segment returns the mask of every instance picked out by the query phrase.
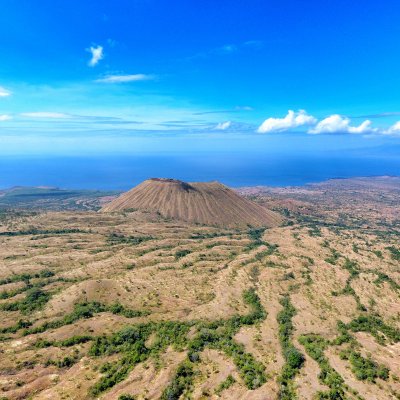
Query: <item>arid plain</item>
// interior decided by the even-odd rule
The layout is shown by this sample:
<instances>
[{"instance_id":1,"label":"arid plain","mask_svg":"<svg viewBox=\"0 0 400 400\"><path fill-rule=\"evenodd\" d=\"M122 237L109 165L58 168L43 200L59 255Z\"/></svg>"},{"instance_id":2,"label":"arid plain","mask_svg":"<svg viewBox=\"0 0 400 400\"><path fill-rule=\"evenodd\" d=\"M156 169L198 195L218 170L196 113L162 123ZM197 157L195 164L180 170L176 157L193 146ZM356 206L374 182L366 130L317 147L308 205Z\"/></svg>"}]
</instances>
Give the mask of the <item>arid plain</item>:
<instances>
[{"instance_id":1,"label":"arid plain","mask_svg":"<svg viewBox=\"0 0 400 400\"><path fill-rule=\"evenodd\" d=\"M400 178L383 177L332 181L300 188L241 188L239 193L280 215L281 224L271 227L215 227L166 218L156 212L133 209L119 212L96 212L102 200L93 202L83 198L74 201L85 205L85 210L70 206L56 211L53 203L42 202L42 208L8 207L0 214L0 398L7 399L239 399L350 399L383 400L400 398Z\"/></svg>"}]
</instances>

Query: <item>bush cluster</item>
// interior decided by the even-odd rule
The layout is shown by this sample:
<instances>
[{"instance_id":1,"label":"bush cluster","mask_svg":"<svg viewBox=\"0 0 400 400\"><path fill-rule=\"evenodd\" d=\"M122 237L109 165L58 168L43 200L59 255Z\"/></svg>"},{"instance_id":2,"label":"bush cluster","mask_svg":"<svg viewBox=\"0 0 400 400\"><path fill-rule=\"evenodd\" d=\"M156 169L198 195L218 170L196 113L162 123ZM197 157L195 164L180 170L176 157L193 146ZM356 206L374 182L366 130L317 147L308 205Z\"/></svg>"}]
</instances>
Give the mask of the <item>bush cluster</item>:
<instances>
[{"instance_id":1,"label":"bush cluster","mask_svg":"<svg viewBox=\"0 0 400 400\"><path fill-rule=\"evenodd\" d=\"M292 343L291 339L294 329L292 319L297 312L291 303L289 295L285 295L280 302L283 308L278 314L277 318L279 325L279 339L285 361L280 378L279 377L280 389L279 398L283 400L288 400L297 398L293 387L293 380L304 362L304 356Z\"/></svg>"},{"instance_id":2,"label":"bush cluster","mask_svg":"<svg viewBox=\"0 0 400 400\"><path fill-rule=\"evenodd\" d=\"M10 303L11 302L1 304L0 309L6 311L18 311L24 314L28 314L41 308L50 300L51 294L42 290L38 287L32 287L26 291L26 295L24 299Z\"/></svg>"},{"instance_id":3,"label":"bush cluster","mask_svg":"<svg viewBox=\"0 0 400 400\"><path fill-rule=\"evenodd\" d=\"M387 246L387 250L389 250L392 259L393 259L397 261L400 261L400 249L393 246L389 246L388 248Z\"/></svg>"},{"instance_id":4,"label":"bush cluster","mask_svg":"<svg viewBox=\"0 0 400 400\"><path fill-rule=\"evenodd\" d=\"M357 379L369 381L375 383L376 379L379 378L384 380L388 380L389 376L389 369L386 367L375 362L369 357L365 358L358 352L354 350L350 349L345 349L340 353L340 357L345 360L349 360L352 367L352 371Z\"/></svg>"},{"instance_id":5,"label":"bush cluster","mask_svg":"<svg viewBox=\"0 0 400 400\"><path fill-rule=\"evenodd\" d=\"M230 388L236 381L233 377L232 375L229 375L224 381L219 384L215 391L216 394L220 394L221 393L225 390Z\"/></svg>"},{"instance_id":6,"label":"bush cluster","mask_svg":"<svg viewBox=\"0 0 400 400\"><path fill-rule=\"evenodd\" d=\"M14 274L6 278L0 280L0 285L23 281L24 282L28 282L32 279L37 278L46 278L54 276L54 274L51 270L45 269L35 273L30 273Z\"/></svg>"},{"instance_id":7,"label":"bush cluster","mask_svg":"<svg viewBox=\"0 0 400 400\"><path fill-rule=\"evenodd\" d=\"M188 349L188 358L179 366L174 378L163 394L163 399L177 399L190 388L194 374L193 370L194 366L200 359L199 353L205 348L209 347L223 351L232 358L244 382L249 389L254 389L262 385L266 380L265 367L250 354L246 352L243 345L236 342L233 337L243 325L252 325L264 319L266 314L254 289L250 289L243 294L244 300L251 308L251 312L246 315L233 317L229 319L210 322L201 322L197 321L181 322L168 321L144 323L127 327L110 336L103 336L95 338L89 352L93 356L109 355L117 353L123 355L117 362L107 363L102 368L103 376L91 389L92 395L97 395L124 379L134 366L152 356L156 357L170 345L178 350ZM188 333L191 327L196 327L197 334L189 340ZM155 337L150 346L145 345L148 339L153 333Z\"/></svg>"},{"instance_id":8,"label":"bush cluster","mask_svg":"<svg viewBox=\"0 0 400 400\"><path fill-rule=\"evenodd\" d=\"M41 333L51 329L56 329L62 326L71 324L81 319L87 319L92 317L96 314L103 312L111 312L115 314L122 315L128 318L131 318L148 315L148 312L144 311L137 311L125 308L125 307L118 303L107 305L97 302L83 302L75 305L72 313L65 315L62 319L46 322L39 326L25 330L23 334L25 335Z\"/></svg>"},{"instance_id":9,"label":"bush cluster","mask_svg":"<svg viewBox=\"0 0 400 400\"><path fill-rule=\"evenodd\" d=\"M353 332L368 332L374 336L378 343L385 344L387 339L391 341L396 343L400 341L400 330L395 327L386 324L379 316L375 315L361 315L350 322L349 324L345 325L347 329Z\"/></svg>"},{"instance_id":10,"label":"bush cluster","mask_svg":"<svg viewBox=\"0 0 400 400\"><path fill-rule=\"evenodd\" d=\"M331 367L327 359L324 355L324 351L326 348L328 343L325 339L318 335L312 334L300 336L299 341L304 347L308 355L318 363L320 368L320 373L318 377L321 383L329 387L329 391L319 392L317 395L320 400L324 399L331 400L346 400L345 388L346 388L343 378Z\"/></svg>"},{"instance_id":11,"label":"bush cluster","mask_svg":"<svg viewBox=\"0 0 400 400\"><path fill-rule=\"evenodd\" d=\"M116 233L112 233L107 236L107 241L109 245L117 245L119 244L136 245L146 241L154 239L150 236L126 236L122 234Z\"/></svg>"},{"instance_id":12,"label":"bush cluster","mask_svg":"<svg viewBox=\"0 0 400 400\"><path fill-rule=\"evenodd\" d=\"M185 391L190 389L193 381L194 375L193 363L187 360L180 364L175 375L173 379L163 392L160 400L179 400L181 396Z\"/></svg>"},{"instance_id":13,"label":"bush cluster","mask_svg":"<svg viewBox=\"0 0 400 400\"><path fill-rule=\"evenodd\" d=\"M183 250L179 250L175 252L175 259L178 260L181 258L182 258L191 253L191 251L186 249L181 249Z\"/></svg>"}]
</instances>

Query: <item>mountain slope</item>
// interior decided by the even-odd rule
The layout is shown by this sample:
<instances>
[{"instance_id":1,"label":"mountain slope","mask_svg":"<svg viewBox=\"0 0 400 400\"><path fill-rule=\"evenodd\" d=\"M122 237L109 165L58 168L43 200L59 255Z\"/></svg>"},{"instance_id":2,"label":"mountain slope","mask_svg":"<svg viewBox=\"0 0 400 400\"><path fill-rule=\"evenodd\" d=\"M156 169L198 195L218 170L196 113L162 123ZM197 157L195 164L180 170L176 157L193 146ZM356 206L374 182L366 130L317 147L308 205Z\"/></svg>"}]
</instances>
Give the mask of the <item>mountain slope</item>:
<instances>
[{"instance_id":1,"label":"mountain slope","mask_svg":"<svg viewBox=\"0 0 400 400\"><path fill-rule=\"evenodd\" d=\"M217 182L196 182L188 183L172 179L153 178L143 182L137 186L103 207L100 211L107 212L134 209L149 210L158 212L165 217L209 225L228 226L250 225L255 226L277 226L281 220L280 216L265 208L244 198L229 188Z\"/></svg>"}]
</instances>

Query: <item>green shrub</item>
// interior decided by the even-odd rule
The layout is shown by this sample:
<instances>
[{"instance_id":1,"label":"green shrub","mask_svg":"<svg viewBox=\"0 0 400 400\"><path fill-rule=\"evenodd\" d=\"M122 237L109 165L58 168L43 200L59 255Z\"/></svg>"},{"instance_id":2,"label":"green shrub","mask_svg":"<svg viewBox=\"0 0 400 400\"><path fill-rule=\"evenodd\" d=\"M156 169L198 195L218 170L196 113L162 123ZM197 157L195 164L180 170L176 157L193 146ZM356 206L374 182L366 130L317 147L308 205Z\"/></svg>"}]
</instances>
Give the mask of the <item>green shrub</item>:
<instances>
[{"instance_id":1,"label":"green shrub","mask_svg":"<svg viewBox=\"0 0 400 400\"><path fill-rule=\"evenodd\" d=\"M61 229L49 230L33 229L29 229L31 230L12 231L0 232L0 236L15 236L36 235L58 235L76 233L88 233L88 232L80 230L81 229Z\"/></svg>"},{"instance_id":2,"label":"green shrub","mask_svg":"<svg viewBox=\"0 0 400 400\"><path fill-rule=\"evenodd\" d=\"M43 338L39 338L34 344L34 347L39 348L44 348L52 346L56 343Z\"/></svg>"},{"instance_id":3,"label":"green shrub","mask_svg":"<svg viewBox=\"0 0 400 400\"><path fill-rule=\"evenodd\" d=\"M274 244L270 244L262 240L262 237L266 229L267 228L253 228L248 231L248 235L251 241L247 246L246 245L245 251L250 251L257 248L262 245L268 246L268 250L267 250L263 252L263 256L266 256L274 253L278 247L278 245Z\"/></svg>"},{"instance_id":4,"label":"green shrub","mask_svg":"<svg viewBox=\"0 0 400 400\"><path fill-rule=\"evenodd\" d=\"M18 330L23 329L29 328L32 324L30 321L21 320L21 319L14 325L9 327L1 328L0 329L0 333L16 333Z\"/></svg>"},{"instance_id":5,"label":"green shrub","mask_svg":"<svg viewBox=\"0 0 400 400\"><path fill-rule=\"evenodd\" d=\"M389 370L387 367L378 364L369 357L365 358L359 353L354 350L350 349L345 349L340 354L341 358L349 361L352 367L352 371L357 379L369 381L374 383L377 378L388 380L389 376Z\"/></svg>"},{"instance_id":6,"label":"green shrub","mask_svg":"<svg viewBox=\"0 0 400 400\"><path fill-rule=\"evenodd\" d=\"M93 340L93 337L88 335L83 335L79 336L74 336L64 340L60 341L59 340L56 344L57 346L66 347L70 347L75 345L78 344L86 343L87 342Z\"/></svg>"},{"instance_id":7,"label":"green shrub","mask_svg":"<svg viewBox=\"0 0 400 400\"><path fill-rule=\"evenodd\" d=\"M150 314L146 311L137 311L128 309L118 303L115 303L111 305L107 305L97 302L86 302L75 304L73 312L64 316L62 319L48 322L34 328L26 329L23 334L25 335L41 333L51 329L56 329L62 326L71 324L81 319L85 319L92 318L96 314L103 312L111 312L115 314L123 315L128 318L132 318L140 316L144 316Z\"/></svg>"},{"instance_id":8,"label":"green shrub","mask_svg":"<svg viewBox=\"0 0 400 400\"><path fill-rule=\"evenodd\" d=\"M291 303L289 295L285 295L280 302L283 308L278 314L277 318L279 325L279 339L285 361L279 380L280 386L279 399L286 400L295 399L296 395L293 383L294 378L304 363L304 356L292 343L291 339L294 329L292 319L297 312Z\"/></svg>"},{"instance_id":9,"label":"green shrub","mask_svg":"<svg viewBox=\"0 0 400 400\"><path fill-rule=\"evenodd\" d=\"M356 277L360 274L360 270L358 264L354 261L349 260L351 259L346 258L344 263L343 266L350 274L350 275L352 278Z\"/></svg>"},{"instance_id":10,"label":"green shrub","mask_svg":"<svg viewBox=\"0 0 400 400\"><path fill-rule=\"evenodd\" d=\"M400 261L400 249L393 246L390 246L386 248L390 252L391 258L397 261Z\"/></svg>"},{"instance_id":11,"label":"green shrub","mask_svg":"<svg viewBox=\"0 0 400 400\"><path fill-rule=\"evenodd\" d=\"M382 259L383 258L383 254L382 251L378 250L374 250L372 251L378 258Z\"/></svg>"},{"instance_id":12,"label":"green shrub","mask_svg":"<svg viewBox=\"0 0 400 400\"><path fill-rule=\"evenodd\" d=\"M14 274L6 278L0 280L0 285L23 281L24 282L29 283L30 280L36 278L43 278L55 276L53 272L47 269L40 271L37 273L30 273Z\"/></svg>"},{"instance_id":13,"label":"green shrub","mask_svg":"<svg viewBox=\"0 0 400 400\"><path fill-rule=\"evenodd\" d=\"M252 228L248 230L248 235L251 240L260 242L264 233L266 229L267 228Z\"/></svg>"},{"instance_id":14,"label":"green shrub","mask_svg":"<svg viewBox=\"0 0 400 400\"><path fill-rule=\"evenodd\" d=\"M172 381L162 393L161 400L179 400L182 394L191 387L194 378L193 363L187 360L180 364L174 377Z\"/></svg>"},{"instance_id":15,"label":"green shrub","mask_svg":"<svg viewBox=\"0 0 400 400\"><path fill-rule=\"evenodd\" d=\"M380 344L385 344L386 338L396 343L400 341L400 330L395 327L390 326L384 323L384 322L380 317L373 315L363 315L356 318L346 325L346 328L354 332L367 332L372 334Z\"/></svg>"},{"instance_id":16,"label":"green shrub","mask_svg":"<svg viewBox=\"0 0 400 400\"><path fill-rule=\"evenodd\" d=\"M338 251L334 249L330 249L331 251L331 255L325 259L326 262L332 264L332 265L336 265L337 262L341 256L339 252Z\"/></svg>"},{"instance_id":17,"label":"green shrub","mask_svg":"<svg viewBox=\"0 0 400 400\"><path fill-rule=\"evenodd\" d=\"M295 276L293 272L289 272L289 273L284 274L282 278L282 280L290 280L295 279Z\"/></svg>"},{"instance_id":18,"label":"green shrub","mask_svg":"<svg viewBox=\"0 0 400 400\"><path fill-rule=\"evenodd\" d=\"M123 394L119 396L118 399L119 400L135 400L135 397L129 394Z\"/></svg>"},{"instance_id":19,"label":"green shrub","mask_svg":"<svg viewBox=\"0 0 400 400\"><path fill-rule=\"evenodd\" d=\"M59 368L68 368L75 364L78 360L77 357L73 357L67 356L63 358L63 359L55 361L53 360L48 360L46 364L47 365L54 365L58 367Z\"/></svg>"},{"instance_id":20,"label":"green shrub","mask_svg":"<svg viewBox=\"0 0 400 400\"><path fill-rule=\"evenodd\" d=\"M333 291L332 294L334 296L345 295L349 295L353 297L357 305L357 309L360 311L367 311L367 309L361 302L360 298L352 287L351 282L354 276L352 275L346 280L346 285L341 291L337 292Z\"/></svg>"},{"instance_id":21,"label":"green shrub","mask_svg":"<svg viewBox=\"0 0 400 400\"><path fill-rule=\"evenodd\" d=\"M374 280L374 284L379 285L384 282L386 282L395 290L400 290L400 285L390 277L386 274L380 271L373 269L375 270L369 270L369 271L374 273L377 275L377 279Z\"/></svg>"},{"instance_id":22,"label":"green shrub","mask_svg":"<svg viewBox=\"0 0 400 400\"><path fill-rule=\"evenodd\" d=\"M121 244L132 245L137 245L145 241L151 240L154 239L150 236L127 236L117 233L112 233L107 236L107 243L110 245L117 245Z\"/></svg>"},{"instance_id":23,"label":"green shrub","mask_svg":"<svg viewBox=\"0 0 400 400\"><path fill-rule=\"evenodd\" d=\"M236 342L233 338L242 325L252 325L266 318L266 313L254 289L250 289L243 293L244 302L251 307L251 312L246 315L233 317L229 319L210 322L193 321L189 322L176 322L172 321L152 322L129 326L109 336L103 336L95 338L89 351L91 356L101 356L115 354L121 354L121 358L117 361L112 363L106 363L100 371L105 375L91 388L91 393L96 396L124 379L136 364L145 360L151 356L156 357L170 345L178 350L188 349L188 358L179 366L176 374L170 385L163 392L162 399L176 399L184 393L189 392L194 374L193 370L194 364L200 360L199 353L206 347L217 349L222 351L232 358L246 386L250 389L254 389L262 385L266 380L265 367L250 354L246 352L244 346ZM192 338L188 339L188 332L192 326L196 326L197 334ZM147 339L155 333L155 339L150 347L146 346Z\"/></svg>"},{"instance_id":24,"label":"green shrub","mask_svg":"<svg viewBox=\"0 0 400 400\"><path fill-rule=\"evenodd\" d=\"M41 289L36 287L31 287L33 288L27 290L26 297L22 300L11 303L5 303L1 305L0 309L7 311L19 311L23 314L28 314L32 312L42 308L49 300L51 296L50 293L42 291Z\"/></svg>"},{"instance_id":25,"label":"green shrub","mask_svg":"<svg viewBox=\"0 0 400 400\"><path fill-rule=\"evenodd\" d=\"M224 381L219 384L215 391L216 394L219 394L223 392L224 390L228 389L236 382L232 375L229 375Z\"/></svg>"},{"instance_id":26,"label":"green shrub","mask_svg":"<svg viewBox=\"0 0 400 400\"><path fill-rule=\"evenodd\" d=\"M191 251L186 249L181 249L183 250L179 250L175 252L175 259L178 260L181 258L182 258L191 253Z\"/></svg>"},{"instance_id":27,"label":"green shrub","mask_svg":"<svg viewBox=\"0 0 400 400\"><path fill-rule=\"evenodd\" d=\"M324 355L324 351L329 343L319 335L311 334L300 336L299 343L303 345L308 355L318 363L320 368L320 373L318 376L320 382L329 387L329 391L319 392L318 391L317 398L321 400L348 400L345 391L346 386L343 379L330 365L327 359Z\"/></svg>"}]
</instances>

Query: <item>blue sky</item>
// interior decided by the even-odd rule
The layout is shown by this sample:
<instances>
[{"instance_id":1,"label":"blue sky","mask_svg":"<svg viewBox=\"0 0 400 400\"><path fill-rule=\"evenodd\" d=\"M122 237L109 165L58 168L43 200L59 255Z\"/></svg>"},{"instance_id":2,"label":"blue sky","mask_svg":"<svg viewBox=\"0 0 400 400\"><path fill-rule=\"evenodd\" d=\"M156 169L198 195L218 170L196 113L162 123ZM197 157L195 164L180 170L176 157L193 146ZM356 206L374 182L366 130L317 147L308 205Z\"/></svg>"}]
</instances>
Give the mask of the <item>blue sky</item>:
<instances>
[{"instance_id":1,"label":"blue sky","mask_svg":"<svg viewBox=\"0 0 400 400\"><path fill-rule=\"evenodd\" d=\"M0 18L0 154L97 154L118 152L193 151L276 151L289 148L292 152L374 148L399 148L400 137L400 2L393 0L351 2L347 0L181 1L147 0L115 1L3 0Z\"/></svg>"}]
</instances>

